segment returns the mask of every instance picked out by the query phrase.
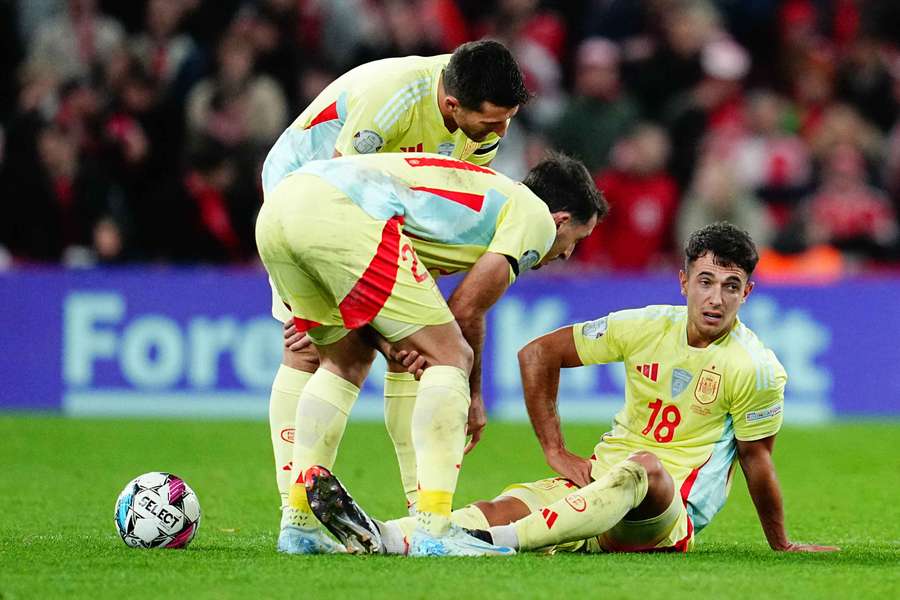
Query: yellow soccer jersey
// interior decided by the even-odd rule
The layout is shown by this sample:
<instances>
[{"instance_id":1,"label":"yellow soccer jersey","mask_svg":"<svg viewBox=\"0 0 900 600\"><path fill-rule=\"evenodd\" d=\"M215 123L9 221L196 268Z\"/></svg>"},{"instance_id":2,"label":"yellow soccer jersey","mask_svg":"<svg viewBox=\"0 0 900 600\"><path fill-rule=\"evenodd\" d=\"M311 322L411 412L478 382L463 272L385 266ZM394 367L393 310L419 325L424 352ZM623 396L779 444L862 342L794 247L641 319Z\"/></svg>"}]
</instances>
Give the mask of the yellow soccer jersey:
<instances>
[{"instance_id":1,"label":"yellow soccer jersey","mask_svg":"<svg viewBox=\"0 0 900 600\"><path fill-rule=\"evenodd\" d=\"M524 185L488 168L434 154L393 154L359 155L309 163L295 173L316 175L338 189L372 217L383 221L398 216L403 218L402 232L412 240L416 253L426 269L437 275L469 270L486 251L502 254L510 260L510 283L519 274L533 267L546 255L556 238L556 227L547 205Z\"/></svg>"},{"instance_id":2,"label":"yellow soccer jersey","mask_svg":"<svg viewBox=\"0 0 900 600\"><path fill-rule=\"evenodd\" d=\"M787 375L774 354L764 346L751 330L738 321L730 332L706 348L694 348L687 344L687 307L661 305L612 313L605 317L574 326L574 339L579 356L585 365L623 362L626 374L625 404L615 417L612 431L604 435L594 452L600 469L609 468L636 450L649 450L657 456L672 476L687 506L696 531L705 527L727 499L736 457L736 440L751 441L775 435L782 425L783 395Z\"/></svg>"},{"instance_id":3,"label":"yellow soccer jersey","mask_svg":"<svg viewBox=\"0 0 900 600\"><path fill-rule=\"evenodd\" d=\"M414 56L373 61L353 69L330 84L285 131L270 151L263 169L263 184L266 191L271 190L286 175L309 161L332 158L336 149L341 155L369 154L383 152L430 152L461 159L480 165L488 164L495 156L501 139L493 133L480 143L469 140L461 130L449 133L438 108L438 85L442 72L451 58L449 54L431 57Z\"/></svg>"}]
</instances>

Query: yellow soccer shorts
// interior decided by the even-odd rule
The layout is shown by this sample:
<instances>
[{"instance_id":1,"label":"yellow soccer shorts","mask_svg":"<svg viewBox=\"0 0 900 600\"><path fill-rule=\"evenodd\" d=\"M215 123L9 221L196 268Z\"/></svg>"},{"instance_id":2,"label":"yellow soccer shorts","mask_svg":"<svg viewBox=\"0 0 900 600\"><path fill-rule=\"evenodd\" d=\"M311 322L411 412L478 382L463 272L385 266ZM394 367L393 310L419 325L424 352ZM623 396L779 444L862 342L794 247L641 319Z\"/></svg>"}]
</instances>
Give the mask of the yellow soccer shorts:
<instances>
[{"instance_id":1,"label":"yellow soccer shorts","mask_svg":"<svg viewBox=\"0 0 900 600\"><path fill-rule=\"evenodd\" d=\"M672 502L663 513L650 519L635 521L623 519L611 529L595 538L560 545L549 549L551 553L562 552L688 552L693 544L693 526L677 487ZM500 496L514 497L526 504L532 513L563 498L579 488L573 482L560 476L527 483L512 484L502 491ZM605 468L592 459L592 478L596 480L604 475Z\"/></svg>"},{"instance_id":2,"label":"yellow soccer shorts","mask_svg":"<svg viewBox=\"0 0 900 600\"><path fill-rule=\"evenodd\" d=\"M433 278L419 261L411 241L402 231L402 216L381 220L371 217L337 189L316 176L299 173L285 178L267 197L257 218L256 237L258 251L280 300L290 311L298 331L307 332L315 343L322 345L336 342L350 331L370 324L389 341L399 341L425 326L449 323L454 318Z\"/></svg>"}]
</instances>

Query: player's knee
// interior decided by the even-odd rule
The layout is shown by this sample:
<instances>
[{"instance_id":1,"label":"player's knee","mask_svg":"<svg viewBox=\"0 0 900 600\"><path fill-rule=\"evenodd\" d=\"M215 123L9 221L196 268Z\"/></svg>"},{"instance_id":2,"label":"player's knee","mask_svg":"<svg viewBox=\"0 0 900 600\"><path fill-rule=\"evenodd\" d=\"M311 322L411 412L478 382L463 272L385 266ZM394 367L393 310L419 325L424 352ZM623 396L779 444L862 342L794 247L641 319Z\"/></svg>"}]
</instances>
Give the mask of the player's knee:
<instances>
[{"instance_id":1,"label":"player's knee","mask_svg":"<svg viewBox=\"0 0 900 600\"><path fill-rule=\"evenodd\" d=\"M474 364L474 351L465 339L461 339L459 344L458 353L460 364L459 366L468 373L470 373Z\"/></svg>"},{"instance_id":2,"label":"player's knee","mask_svg":"<svg viewBox=\"0 0 900 600\"><path fill-rule=\"evenodd\" d=\"M464 337L460 331L458 334L446 341L444 346L439 353L440 358L436 364L444 364L454 366L464 370L467 374L471 373L474 362L474 351Z\"/></svg>"},{"instance_id":3,"label":"player's knee","mask_svg":"<svg viewBox=\"0 0 900 600\"><path fill-rule=\"evenodd\" d=\"M656 484L664 483L666 479L671 479L669 475L654 453L647 451L640 451L632 454L628 457L628 460L641 464L647 472L648 482L648 487L655 487Z\"/></svg>"},{"instance_id":4,"label":"player's knee","mask_svg":"<svg viewBox=\"0 0 900 600\"><path fill-rule=\"evenodd\" d=\"M395 350L414 350L423 358L428 366L451 366L459 368L470 374L474 361L474 353L455 321L447 324L427 327L410 337L394 344Z\"/></svg>"},{"instance_id":5,"label":"player's knee","mask_svg":"<svg viewBox=\"0 0 900 600\"><path fill-rule=\"evenodd\" d=\"M319 355L314 345L311 345L298 351L292 351L285 348L283 355L282 363L287 366L297 370L308 372L315 372L320 363Z\"/></svg>"},{"instance_id":6,"label":"player's knee","mask_svg":"<svg viewBox=\"0 0 900 600\"><path fill-rule=\"evenodd\" d=\"M530 511L524 503L516 498L510 497L501 497L491 501L481 501L473 503L484 515L490 526L506 525L516 521L528 515Z\"/></svg>"}]
</instances>

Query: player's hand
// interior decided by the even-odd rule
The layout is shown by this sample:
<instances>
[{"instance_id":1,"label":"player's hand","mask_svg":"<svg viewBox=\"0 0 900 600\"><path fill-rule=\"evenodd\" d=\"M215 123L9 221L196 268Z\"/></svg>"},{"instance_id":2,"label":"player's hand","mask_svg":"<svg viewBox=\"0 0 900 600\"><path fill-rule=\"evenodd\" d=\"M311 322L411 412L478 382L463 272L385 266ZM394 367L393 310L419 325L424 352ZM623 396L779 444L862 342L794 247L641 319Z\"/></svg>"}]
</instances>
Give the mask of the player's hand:
<instances>
[{"instance_id":1,"label":"player's hand","mask_svg":"<svg viewBox=\"0 0 900 600\"><path fill-rule=\"evenodd\" d=\"M473 394L471 398L466 432L471 438L465 448L464 454L468 454L477 445L480 440L487 423L487 419L483 397L479 394Z\"/></svg>"},{"instance_id":2,"label":"player's hand","mask_svg":"<svg viewBox=\"0 0 900 600\"><path fill-rule=\"evenodd\" d=\"M547 451L545 455L548 465L562 477L570 480L578 486L583 487L591 483L591 462L587 459L570 452L564 448Z\"/></svg>"},{"instance_id":3,"label":"player's hand","mask_svg":"<svg viewBox=\"0 0 900 600\"><path fill-rule=\"evenodd\" d=\"M808 553L819 552L835 552L840 551L839 547L811 544L793 543L789 543L787 547L778 550L786 552Z\"/></svg>"},{"instance_id":4,"label":"player's hand","mask_svg":"<svg viewBox=\"0 0 900 600\"><path fill-rule=\"evenodd\" d=\"M310 337L304 333L298 332L292 320L284 323L284 344L287 349L293 352L299 352L313 343Z\"/></svg>"},{"instance_id":5,"label":"player's hand","mask_svg":"<svg viewBox=\"0 0 900 600\"><path fill-rule=\"evenodd\" d=\"M420 379L426 367L428 366L426 360L415 350L409 351L403 350L393 354L393 360L403 365L407 372L413 374L416 380Z\"/></svg>"}]
</instances>

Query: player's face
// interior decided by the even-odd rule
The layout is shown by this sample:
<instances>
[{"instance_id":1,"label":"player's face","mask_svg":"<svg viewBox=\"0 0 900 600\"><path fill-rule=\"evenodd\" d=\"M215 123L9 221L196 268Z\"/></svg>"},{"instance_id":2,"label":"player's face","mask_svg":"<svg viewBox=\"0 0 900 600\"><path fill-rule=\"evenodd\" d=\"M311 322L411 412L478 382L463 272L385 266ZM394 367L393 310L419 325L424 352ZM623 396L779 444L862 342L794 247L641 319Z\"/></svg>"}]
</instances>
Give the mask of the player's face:
<instances>
[{"instance_id":1,"label":"player's face","mask_svg":"<svg viewBox=\"0 0 900 600\"><path fill-rule=\"evenodd\" d=\"M518 113L518 107L509 108L500 106L484 101L481 106L480 110L470 110L456 104L453 110L453 118L457 125L469 139L478 142L483 141L490 133L494 133L501 137L505 136L510 120Z\"/></svg>"},{"instance_id":2,"label":"player's face","mask_svg":"<svg viewBox=\"0 0 900 600\"><path fill-rule=\"evenodd\" d=\"M543 259L535 268L537 268L555 260L566 260L571 256L578 242L590 235L599 220L595 214L587 223L581 223L571 218L570 214L566 212L553 214L557 227L557 235L553 245Z\"/></svg>"},{"instance_id":3,"label":"player's face","mask_svg":"<svg viewBox=\"0 0 900 600\"><path fill-rule=\"evenodd\" d=\"M679 273L682 294L687 297L688 319L688 343L693 346L704 347L713 342L732 328L740 306L749 294L753 286L744 270L736 266L725 266L717 264L712 253L707 253L697 259L687 270Z\"/></svg>"}]
</instances>

